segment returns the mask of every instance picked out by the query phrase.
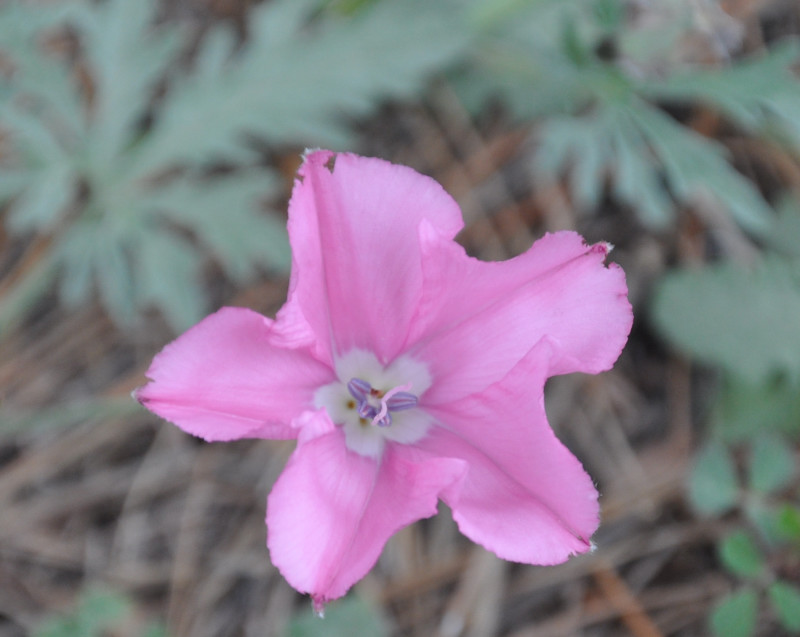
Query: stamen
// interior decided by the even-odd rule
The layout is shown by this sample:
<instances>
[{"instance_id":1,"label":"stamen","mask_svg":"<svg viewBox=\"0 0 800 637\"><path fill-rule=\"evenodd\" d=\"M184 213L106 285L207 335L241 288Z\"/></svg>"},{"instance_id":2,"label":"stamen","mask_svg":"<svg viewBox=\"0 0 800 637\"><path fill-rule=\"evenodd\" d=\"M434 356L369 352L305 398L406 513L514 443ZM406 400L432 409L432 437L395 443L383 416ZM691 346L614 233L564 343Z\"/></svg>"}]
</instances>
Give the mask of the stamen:
<instances>
[{"instance_id":1,"label":"stamen","mask_svg":"<svg viewBox=\"0 0 800 637\"><path fill-rule=\"evenodd\" d=\"M405 391L400 391L390 397L389 395L385 398L387 406L390 411L400 411L410 409L416 407L418 403L418 397L415 395Z\"/></svg>"},{"instance_id":2,"label":"stamen","mask_svg":"<svg viewBox=\"0 0 800 637\"><path fill-rule=\"evenodd\" d=\"M347 383L347 387L352 396L359 402L366 401L366 399L372 389L370 383L358 378L353 378Z\"/></svg>"},{"instance_id":3,"label":"stamen","mask_svg":"<svg viewBox=\"0 0 800 637\"><path fill-rule=\"evenodd\" d=\"M404 391L411 388L411 383L405 385L396 387L385 393L381 400L381 407L379 412L375 416L372 421L372 425L387 426L391 425L390 407L387 402L395 396L401 393L414 398L414 404L407 407L401 407L407 409L416 406L416 397ZM400 397L401 404L408 402L405 398ZM391 409L395 411L398 409Z\"/></svg>"}]
</instances>

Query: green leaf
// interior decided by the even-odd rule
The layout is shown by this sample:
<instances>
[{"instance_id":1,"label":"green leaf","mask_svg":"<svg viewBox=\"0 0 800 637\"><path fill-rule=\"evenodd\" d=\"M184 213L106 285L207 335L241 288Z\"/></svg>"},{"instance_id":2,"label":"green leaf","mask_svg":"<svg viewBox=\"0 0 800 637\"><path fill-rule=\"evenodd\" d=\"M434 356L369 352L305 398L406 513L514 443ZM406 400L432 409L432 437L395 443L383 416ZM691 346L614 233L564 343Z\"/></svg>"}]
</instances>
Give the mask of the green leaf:
<instances>
[{"instance_id":1,"label":"green leaf","mask_svg":"<svg viewBox=\"0 0 800 637\"><path fill-rule=\"evenodd\" d=\"M72 200L75 189L74 175L71 168L68 164L56 164L46 168L36 175L35 182L16 198L7 217L6 223L9 230L16 234L23 234L37 230L46 231L51 231L55 229L57 221L62 217L68 205Z\"/></svg>"},{"instance_id":2,"label":"green leaf","mask_svg":"<svg viewBox=\"0 0 800 637\"><path fill-rule=\"evenodd\" d=\"M539 146L535 157L534 170L550 180L556 180L560 172L570 165L570 189L578 207L585 210L595 210L600 203L604 192L606 168L609 163L611 147L606 128L601 118L594 120L577 120L573 118L553 118L542 126Z\"/></svg>"},{"instance_id":3,"label":"green leaf","mask_svg":"<svg viewBox=\"0 0 800 637\"><path fill-rule=\"evenodd\" d=\"M788 319L800 315L800 288L791 264L776 258L751 268L735 263L725 263L696 270L677 270L665 276L657 287L652 307L652 317L658 330L676 346L707 363L720 365L733 375L752 383L765 382L771 373L784 371L795 375L800 373L800 322Z\"/></svg>"},{"instance_id":4,"label":"green leaf","mask_svg":"<svg viewBox=\"0 0 800 637\"><path fill-rule=\"evenodd\" d=\"M151 132L137 150L134 177L145 175L157 166L207 161L217 157L244 159L244 136L250 134L279 143L312 143L316 145L343 146L350 138L340 114L365 115L381 98L411 96L422 87L424 79L456 57L466 45L463 30L453 27L453 13L446 6L414 0L378 3L352 18L332 16L309 26L315 3L295 0L280 0L256 6L251 14L251 35L239 55L221 73L218 65L204 65L196 73L174 83Z\"/></svg>"},{"instance_id":5,"label":"green leaf","mask_svg":"<svg viewBox=\"0 0 800 637\"><path fill-rule=\"evenodd\" d=\"M743 228L756 235L765 235L770 229L772 210L749 180L734 170L728 162L724 148L712 140L705 138L682 126L656 109L641 106L628 110L629 114L639 127L663 166L669 188L676 198L693 206L706 205L705 199L715 200L723 205Z\"/></svg>"},{"instance_id":6,"label":"green leaf","mask_svg":"<svg viewBox=\"0 0 800 637\"><path fill-rule=\"evenodd\" d=\"M602 61L595 51L597 43L612 35L615 42L624 40L629 29L624 24L623 4L616 0L574 3L504 1L487 3L476 11L478 25L486 30L470 60L469 70L454 77L455 87L473 111L490 97L500 96L520 118L541 117L540 144L535 150L534 169L550 180L560 172L568 173L571 196L579 208L591 209L597 207L609 176L615 197L632 208L650 228L665 229L674 217L674 201L694 208L723 207L746 231L761 237L770 231L773 216L770 206L750 181L731 166L727 150L715 141L702 137L673 119L652 104L665 98L694 100L703 99L706 74L683 74L697 86L696 94L676 81L660 93L656 90L665 80L659 72L659 82L648 83L626 66ZM758 87L779 76L785 85L800 85L788 81L790 56L778 52L769 65L769 80L759 79L760 68L731 71L730 84L743 79L754 79L747 86ZM758 92L733 90L725 103L747 110ZM675 41L693 28L688 10L672 12L687 14L671 21L677 29ZM670 41L664 52L664 57L676 47ZM652 49L652 36L646 43ZM715 92L710 83L707 93ZM774 112L776 102L769 102Z\"/></svg>"},{"instance_id":7,"label":"green leaf","mask_svg":"<svg viewBox=\"0 0 800 637\"><path fill-rule=\"evenodd\" d=\"M177 332L181 332L198 322L202 318L205 308L203 302L205 295L198 282L200 273L201 259L193 246L173 233L151 231L139 241L135 263L137 292L142 305L152 304L160 309L172 328Z\"/></svg>"},{"instance_id":8,"label":"green leaf","mask_svg":"<svg viewBox=\"0 0 800 637\"><path fill-rule=\"evenodd\" d=\"M87 302L92 292L96 242L103 239L98 231L96 222L80 219L67 228L56 244L55 257L62 269L62 276L59 289L62 302L70 309L74 309Z\"/></svg>"},{"instance_id":9,"label":"green leaf","mask_svg":"<svg viewBox=\"0 0 800 637\"><path fill-rule=\"evenodd\" d=\"M624 3L619 0L594 0L592 9L598 23L604 30L613 32L620 28L624 23L626 10Z\"/></svg>"},{"instance_id":10,"label":"green leaf","mask_svg":"<svg viewBox=\"0 0 800 637\"><path fill-rule=\"evenodd\" d=\"M606 181L610 175L614 195L637 211L643 222L654 228L665 228L674 216L672 198L691 206L703 206L715 201L721 203L744 228L762 235L770 228L771 209L748 181L728 164L724 151L716 142L700 137L634 96L631 88L617 73L594 73L597 94L605 94L604 101L589 113L578 116L551 118L541 125L540 140L534 160L534 170L551 181L569 167L571 193L579 207L592 209L600 203Z\"/></svg>"},{"instance_id":11,"label":"green leaf","mask_svg":"<svg viewBox=\"0 0 800 637\"><path fill-rule=\"evenodd\" d=\"M647 144L640 131L628 121L628 116L620 109L618 116L606 122L612 138L616 168L614 173L613 190L618 199L633 206L645 225L652 228L666 228L674 217L674 204L668 192L662 186L659 165L646 150Z\"/></svg>"},{"instance_id":12,"label":"green leaf","mask_svg":"<svg viewBox=\"0 0 800 637\"><path fill-rule=\"evenodd\" d=\"M754 439L751 453L749 483L751 488L765 493L769 493L780 489L789 483L795 473L795 464L794 455L785 440L777 436L766 434Z\"/></svg>"},{"instance_id":13,"label":"green leaf","mask_svg":"<svg viewBox=\"0 0 800 637\"><path fill-rule=\"evenodd\" d=\"M800 257L800 204L795 197L785 196L779 202L777 209L778 216L772 233L767 239L771 248L787 256L796 258Z\"/></svg>"},{"instance_id":14,"label":"green leaf","mask_svg":"<svg viewBox=\"0 0 800 637\"><path fill-rule=\"evenodd\" d=\"M726 445L713 439L696 456L692 470L689 477L689 497L694 507L701 513L707 515L721 515L736 505L739 494L738 483L734 464Z\"/></svg>"},{"instance_id":15,"label":"green leaf","mask_svg":"<svg viewBox=\"0 0 800 637\"><path fill-rule=\"evenodd\" d=\"M798 48L796 42L785 42L762 55L744 60L728 68L692 71L673 75L648 84L642 88L645 93L657 99L696 101L714 105L739 124L756 132L777 114L773 105L783 103L786 99L793 100L795 105L800 104L800 84L791 68L798 58Z\"/></svg>"},{"instance_id":16,"label":"green leaf","mask_svg":"<svg viewBox=\"0 0 800 637\"><path fill-rule=\"evenodd\" d=\"M778 432L793 435L800 433L800 384L786 376L773 377L760 384L745 382L727 373L723 378L721 389L711 418L715 433L730 442L757 437L763 434Z\"/></svg>"},{"instance_id":17,"label":"green leaf","mask_svg":"<svg viewBox=\"0 0 800 637\"><path fill-rule=\"evenodd\" d=\"M710 618L711 627L714 634L718 637L749 637L754 634L758 611L758 598L755 591L748 589L744 589L725 597L718 602L713 609Z\"/></svg>"},{"instance_id":18,"label":"green leaf","mask_svg":"<svg viewBox=\"0 0 800 637\"><path fill-rule=\"evenodd\" d=\"M142 204L187 228L192 229L220 263L228 275L236 281L245 282L251 279L259 265L272 269L288 270L291 259L285 221L264 213L259 204L265 197L276 194L279 182L273 173L258 169L243 169L232 175L201 179L184 178L174 180L162 188L153 191Z\"/></svg>"},{"instance_id":19,"label":"green leaf","mask_svg":"<svg viewBox=\"0 0 800 637\"><path fill-rule=\"evenodd\" d=\"M751 578L759 576L765 569L765 561L763 555L748 533L742 530L737 530L728 535L719 546L720 557L725 567L733 573L741 577Z\"/></svg>"},{"instance_id":20,"label":"green leaf","mask_svg":"<svg viewBox=\"0 0 800 637\"><path fill-rule=\"evenodd\" d=\"M108 169L131 141L152 97L156 82L164 75L169 64L174 60L181 42L180 33L174 28L162 27L156 30L152 26L157 6L154 0L109 0L96 8L97 17L89 23L84 23L82 35L86 41L86 50L97 87L93 103L93 118L89 143L89 152L92 162L92 171L99 177Z\"/></svg>"},{"instance_id":21,"label":"green leaf","mask_svg":"<svg viewBox=\"0 0 800 637\"><path fill-rule=\"evenodd\" d=\"M800 545L800 508L789 504L784 504L779 510L776 517L776 531L782 540L794 542Z\"/></svg>"},{"instance_id":22,"label":"green leaf","mask_svg":"<svg viewBox=\"0 0 800 637\"><path fill-rule=\"evenodd\" d=\"M768 592L771 603L783 627L788 631L794 634L800 633L800 588L785 582L777 581L771 585Z\"/></svg>"},{"instance_id":23,"label":"green leaf","mask_svg":"<svg viewBox=\"0 0 800 637\"><path fill-rule=\"evenodd\" d=\"M619 200L632 206L638 213L644 223L654 228L665 228L673 218L674 205L660 178L661 165L653 159L647 140L630 115L628 107L620 104L607 104L589 116L552 118L541 126L540 143L535 156L534 169L539 175L551 180L557 179L560 173L570 167L570 189L577 206L586 209L594 209L602 202L606 181L610 176L613 191Z\"/></svg>"},{"instance_id":24,"label":"green leaf","mask_svg":"<svg viewBox=\"0 0 800 637\"><path fill-rule=\"evenodd\" d=\"M343 600L335 602L326 607L324 618L320 618L310 610L297 616L290 622L285 637L351 637L355 635L362 637L388 637L389 633L388 627L376 607L357 596L350 596Z\"/></svg>"},{"instance_id":25,"label":"green leaf","mask_svg":"<svg viewBox=\"0 0 800 637\"><path fill-rule=\"evenodd\" d=\"M137 316L137 299L134 276L123 237L110 236L94 247L94 269L101 297L106 308L115 322L121 325L130 325Z\"/></svg>"},{"instance_id":26,"label":"green leaf","mask_svg":"<svg viewBox=\"0 0 800 637\"><path fill-rule=\"evenodd\" d=\"M462 29L455 28L452 7L415 0L373 4L347 17L320 10L314 0L276 0L253 8L247 41L241 47L229 28L214 28L202 41L190 70L169 77L179 50L190 45L188 34L170 23L157 23L157 0L105 0L25 5L12 1L0 4L0 50L11 59L14 73L0 75L0 114L10 142L0 179L0 202L10 207L4 223L12 231L55 234L53 258L60 277L61 299L74 306L86 302L95 289L116 323L129 326L138 313L156 304L173 326L184 326L196 317L205 300L197 276L205 256L213 256L235 282L246 282L261 268L289 268L290 256L284 220L261 209L263 197L277 193L279 181L266 171L227 165L228 174L208 179L208 165L221 157L239 161L254 154L250 135L295 147L307 142L345 145L350 138L348 118L369 113L382 98L412 96L424 87L427 78L463 52L468 41ZM90 78L91 98L82 89L69 62L40 47L43 29L67 26L76 37ZM21 289L45 293L46 287L22 283ZM163 79L166 91L156 99L156 88Z\"/></svg>"},{"instance_id":27,"label":"green leaf","mask_svg":"<svg viewBox=\"0 0 800 637\"><path fill-rule=\"evenodd\" d=\"M777 529L778 525L778 513L775 508L762 498L746 498L744 504L743 509L748 519L757 531L759 535L769 547L774 549L782 540Z\"/></svg>"}]
</instances>

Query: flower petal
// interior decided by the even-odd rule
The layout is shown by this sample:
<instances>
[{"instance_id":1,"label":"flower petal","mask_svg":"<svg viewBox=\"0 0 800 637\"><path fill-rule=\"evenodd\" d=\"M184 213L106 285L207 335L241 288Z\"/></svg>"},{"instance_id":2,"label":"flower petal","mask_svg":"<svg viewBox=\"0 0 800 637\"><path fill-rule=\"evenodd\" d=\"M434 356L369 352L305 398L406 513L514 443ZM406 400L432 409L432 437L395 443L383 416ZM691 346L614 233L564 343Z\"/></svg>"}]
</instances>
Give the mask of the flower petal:
<instances>
[{"instance_id":1,"label":"flower petal","mask_svg":"<svg viewBox=\"0 0 800 637\"><path fill-rule=\"evenodd\" d=\"M408 168L376 159L319 151L308 155L299 173L289 206L289 231L293 252L293 262L289 304L297 304L316 335L331 335L332 344L320 339L318 357L328 361L355 348L371 350L386 364L400 352L421 293L422 279L418 226L424 218L443 236L453 238L463 225L459 207L437 182Z\"/></svg>"},{"instance_id":2,"label":"flower petal","mask_svg":"<svg viewBox=\"0 0 800 637\"><path fill-rule=\"evenodd\" d=\"M249 309L228 307L209 316L163 349L155 358L146 374L152 381L136 391L136 398L147 408L191 434L213 441L247 438L294 438L297 432L290 425L293 418L312 406L313 394L316 388L334 379L334 370L312 357L308 348L287 349L273 343L274 322ZM279 336L278 341L285 341L285 336Z\"/></svg>"},{"instance_id":3,"label":"flower petal","mask_svg":"<svg viewBox=\"0 0 800 637\"><path fill-rule=\"evenodd\" d=\"M418 309L408 351L411 355L428 363L435 382L425 397L426 404L446 403L481 390L504 376L541 338L548 337L557 348L548 375L576 372L596 373L611 368L625 344L633 320L623 271L615 264L603 266L609 247L605 244L587 246L579 235L569 232L549 234L539 240L524 254L505 262L484 262L468 257L459 245L443 239L436 230L423 224L421 230L423 249L424 295Z\"/></svg>"},{"instance_id":4,"label":"flower petal","mask_svg":"<svg viewBox=\"0 0 800 637\"><path fill-rule=\"evenodd\" d=\"M591 548L589 539L598 526L599 518L596 488L578 461L555 436L548 424L543 403L543 387L553 347L546 339L532 349L506 377L482 392L450 405L429 410L442 424L431 429L427 437L416 443L420 449L435 456L461 458L469 464L464 482L442 494L463 534L505 559L531 564L553 564L565 561L571 554L584 552Z\"/></svg>"},{"instance_id":5,"label":"flower petal","mask_svg":"<svg viewBox=\"0 0 800 637\"><path fill-rule=\"evenodd\" d=\"M292 586L300 591L311 594L318 606L341 596L375 564L385 543L394 532L416 520L435 515L439 493L463 477L465 466L459 459L430 459L414 463L402 446L390 444L379 461L356 454L346 448L342 432L339 428L307 439L301 434L300 443L270 494L267 507L268 544L273 562ZM323 410L313 417L328 419ZM321 425L316 431L327 431Z\"/></svg>"}]
</instances>

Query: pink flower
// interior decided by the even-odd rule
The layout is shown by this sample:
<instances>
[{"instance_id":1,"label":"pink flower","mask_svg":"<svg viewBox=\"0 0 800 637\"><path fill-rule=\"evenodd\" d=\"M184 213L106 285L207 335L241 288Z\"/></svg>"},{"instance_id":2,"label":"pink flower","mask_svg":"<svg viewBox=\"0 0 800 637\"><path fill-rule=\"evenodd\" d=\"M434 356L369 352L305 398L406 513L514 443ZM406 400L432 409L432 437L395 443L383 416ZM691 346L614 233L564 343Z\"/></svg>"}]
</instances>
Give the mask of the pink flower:
<instances>
[{"instance_id":1,"label":"pink flower","mask_svg":"<svg viewBox=\"0 0 800 637\"><path fill-rule=\"evenodd\" d=\"M543 387L549 376L573 372L596 373L611 368L625 343L633 320L623 272L617 265L604 266L607 244L587 246L575 232L548 234L521 256L505 262L482 262L467 256L453 238L464 224L458 206L436 182L407 168L376 159L319 151L305 157L289 207L289 231L294 255L288 300L274 321L244 308L222 308L163 349L146 373L151 380L136 396L149 409L188 432L212 442L248 438L297 439L297 447L269 496L267 508L268 544L274 564L297 590L310 594L318 608L343 594L374 565L387 539L400 528L435 513L440 498L450 507L463 534L505 559L531 564L554 564L588 550L599 521L597 491L577 459L557 440L548 424L543 403Z\"/></svg>"}]
</instances>

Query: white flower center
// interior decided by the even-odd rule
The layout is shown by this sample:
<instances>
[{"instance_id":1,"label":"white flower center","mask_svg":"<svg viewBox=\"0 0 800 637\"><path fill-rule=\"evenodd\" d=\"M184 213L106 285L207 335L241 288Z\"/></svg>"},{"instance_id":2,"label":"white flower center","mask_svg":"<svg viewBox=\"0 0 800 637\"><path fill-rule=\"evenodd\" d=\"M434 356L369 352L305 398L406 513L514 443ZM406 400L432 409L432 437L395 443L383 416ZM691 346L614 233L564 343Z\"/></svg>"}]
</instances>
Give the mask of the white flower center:
<instances>
[{"instance_id":1,"label":"white flower center","mask_svg":"<svg viewBox=\"0 0 800 637\"><path fill-rule=\"evenodd\" d=\"M379 457L387 440L407 444L415 442L423 437L432 423L430 416L417 406L417 402L431 385L431 377L425 365L409 357L400 357L384 368L371 352L364 350L352 350L336 361L335 366L338 380L319 388L314 395L314 403L317 408L325 408L332 421L344 430L346 444L352 451L368 457Z\"/></svg>"}]
</instances>

